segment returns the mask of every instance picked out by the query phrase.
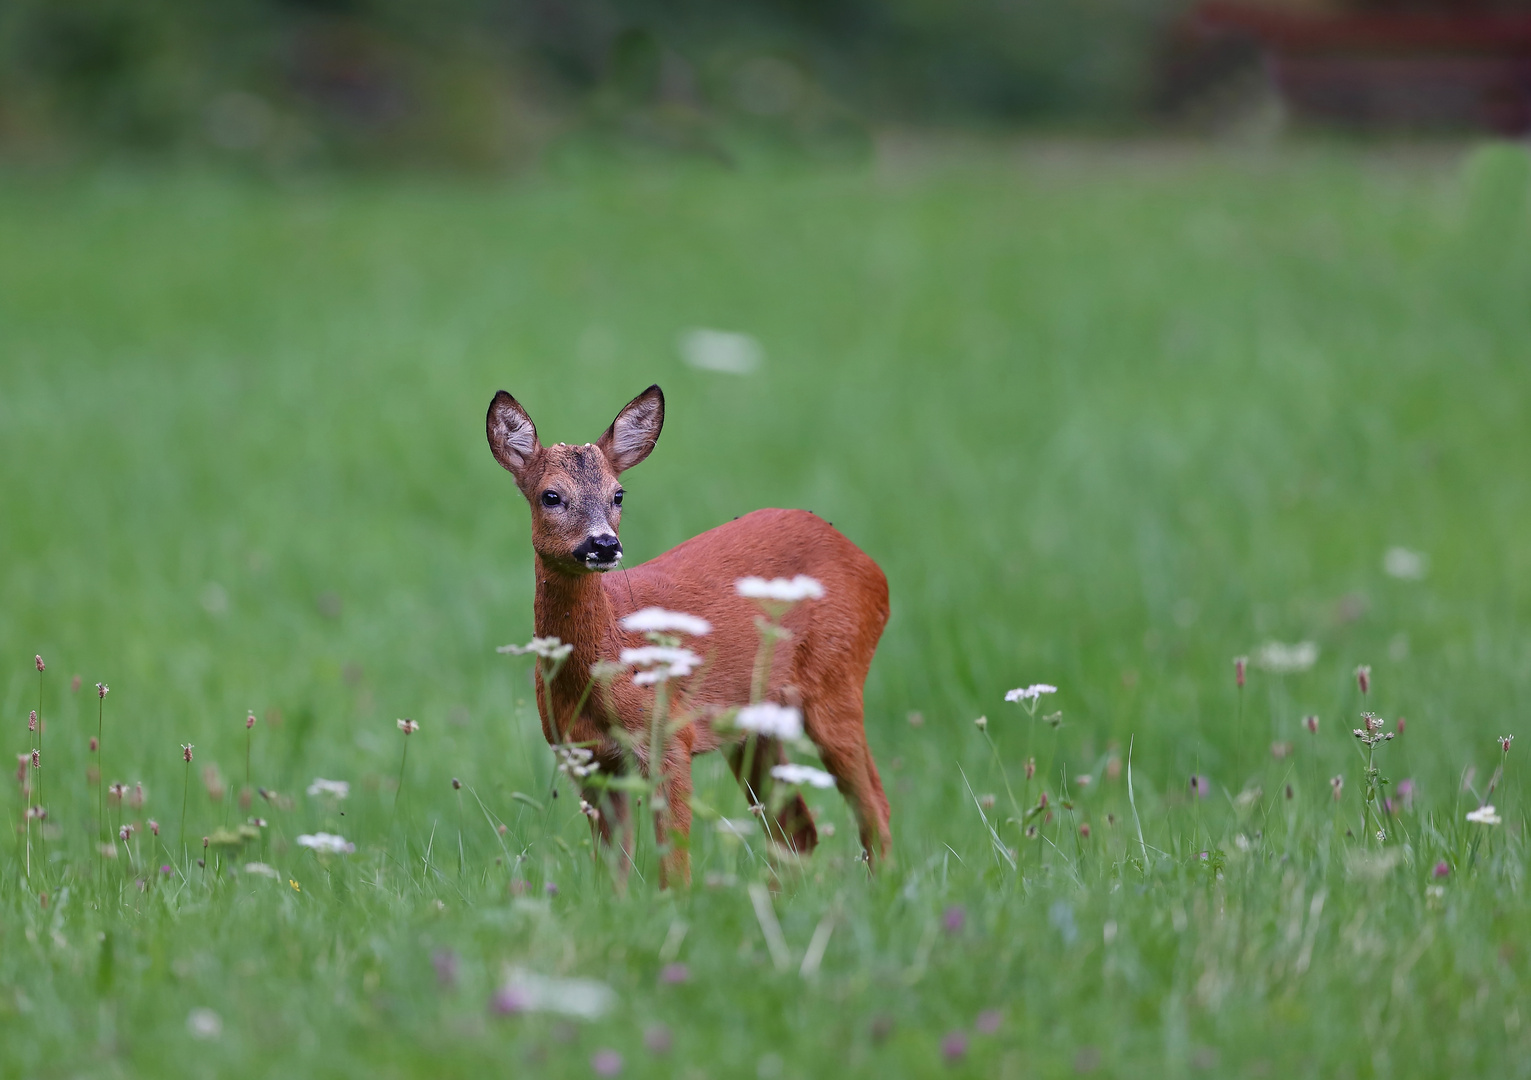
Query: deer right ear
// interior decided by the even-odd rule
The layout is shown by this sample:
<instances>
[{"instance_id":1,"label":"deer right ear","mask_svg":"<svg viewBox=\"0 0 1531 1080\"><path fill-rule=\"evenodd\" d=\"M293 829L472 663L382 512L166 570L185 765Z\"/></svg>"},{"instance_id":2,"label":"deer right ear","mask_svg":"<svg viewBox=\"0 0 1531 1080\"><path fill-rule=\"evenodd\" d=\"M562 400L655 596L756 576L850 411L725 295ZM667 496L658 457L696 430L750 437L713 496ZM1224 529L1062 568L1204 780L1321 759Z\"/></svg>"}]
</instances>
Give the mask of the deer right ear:
<instances>
[{"instance_id":1,"label":"deer right ear","mask_svg":"<svg viewBox=\"0 0 1531 1080\"><path fill-rule=\"evenodd\" d=\"M540 448L534 424L525 411L511 395L502 390L497 392L489 407L486 419L486 434L491 449L497 461L515 476L519 485L524 470L533 456Z\"/></svg>"}]
</instances>

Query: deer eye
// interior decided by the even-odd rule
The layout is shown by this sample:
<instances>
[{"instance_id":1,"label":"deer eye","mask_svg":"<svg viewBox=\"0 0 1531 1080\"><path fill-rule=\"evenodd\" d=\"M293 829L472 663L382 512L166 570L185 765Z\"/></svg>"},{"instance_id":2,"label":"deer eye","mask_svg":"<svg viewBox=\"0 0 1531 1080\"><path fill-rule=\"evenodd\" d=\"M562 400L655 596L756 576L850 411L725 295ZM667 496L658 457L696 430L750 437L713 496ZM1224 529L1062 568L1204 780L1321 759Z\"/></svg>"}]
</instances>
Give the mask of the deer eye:
<instances>
[{"instance_id":1,"label":"deer eye","mask_svg":"<svg viewBox=\"0 0 1531 1080\"><path fill-rule=\"evenodd\" d=\"M613 497L613 502L617 507L622 505L625 492L619 489Z\"/></svg>"},{"instance_id":2,"label":"deer eye","mask_svg":"<svg viewBox=\"0 0 1531 1080\"><path fill-rule=\"evenodd\" d=\"M560 505L562 501L558 493L549 489L541 494L541 501L544 506L552 507Z\"/></svg>"}]
</instances>

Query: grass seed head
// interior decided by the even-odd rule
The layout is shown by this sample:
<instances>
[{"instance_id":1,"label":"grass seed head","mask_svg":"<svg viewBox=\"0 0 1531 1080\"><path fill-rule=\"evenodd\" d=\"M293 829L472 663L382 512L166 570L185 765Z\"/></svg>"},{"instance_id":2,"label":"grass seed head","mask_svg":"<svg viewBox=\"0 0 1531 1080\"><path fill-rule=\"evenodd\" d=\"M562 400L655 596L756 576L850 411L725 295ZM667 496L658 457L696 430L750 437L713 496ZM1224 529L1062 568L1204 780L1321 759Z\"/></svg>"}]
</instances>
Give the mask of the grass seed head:
<instances>
[{"instance_id":1,"label":"grass seed head","mask_svg":"<svg viewBox=\"0 0 1531 1080\"><path fill-rule=\"evenodd\" d=\"M1499 737L1498 741L1502 753L1507 756L1514 738L1513 734Z\"/></svg>"},{"instance_id":2,"label":"grass seed head","mask_svg":"<svg viewBox=\"0 0 1531 1080\"><path fill-rule=\"evenodd\" d=\"M40 673L44 672L46 667L43 658L39 655L35 655L35 662L36 670Z\"/></svg>"},{"instance_id":3,"label":"grass seed head","mask_svg":"<svg viewBox=\"0 0 1531 1080\"><path fill-rule=\"evenodd\" d=\"M1343 775L1336 775L1330 780L1334 802L1341 800L1344 781Z\"/></svg>"},{"instance_id":4,"label":"grass seed head","mask_svg":"<svg viewBox=\"0 0 1531 1080\"><path fill-rule=\"evenodd\" d=\"M1236 687L1243 688L1246 681L1246 672L1248 661L1248 656L1238 656L1234 660Z\"/></svg>"},{"instance_id":5,"label":"grass seed head","mask_svg":"<svg viewBox=\"0 0 1531 1080\"><path fill-rule=\"evenodd\" d=\"M110 687L106 684L99 682L97 682L96 687L98 694L98 698L103 699L110 691Z\"/></svg>"},{"instance_id":6,"label":"grass seed head","mask_svg":"<svg viewBox=\"0 0 1531 1080\"><path fill-rule=\"evenodd\" d=\"M1317 734L1319 727L1319 716L1310 714L1304 717L1303 725L1310 734Z\"/></svg>"},{"instance_id":7,"label":"grass seed head","mask_svg":"<svg viewBox=\"0 0 1531 1080\"><path fill-rule=\"evenodd\" d=\"M38 718L36 710L32 710L29 714L28 728L30 732L36 732L38 729Z\"/></svg>"},{"instance_id":8,"label":"grass seed head","mask_svg":"<svg viewBox=\"0 0 1531 1080\"><path fill-rule=\"evenodd\" d=\"M419 730L419 725L416 721L406 718L401 718L396 721L397 726L407 737Z\"/></svg>"},{"instance_id":9,"label":"grass seed head","mask_svg":"<svg viewBox=\"0 0 1531 1080\"><path fill-rule=\"evenodd\" d=\"M1359 690L1363 696L1369 694L1371 678L1371 669L1369 665L1360 665L1355 670L1355 676Z\"/></svg>"}]
</instances>

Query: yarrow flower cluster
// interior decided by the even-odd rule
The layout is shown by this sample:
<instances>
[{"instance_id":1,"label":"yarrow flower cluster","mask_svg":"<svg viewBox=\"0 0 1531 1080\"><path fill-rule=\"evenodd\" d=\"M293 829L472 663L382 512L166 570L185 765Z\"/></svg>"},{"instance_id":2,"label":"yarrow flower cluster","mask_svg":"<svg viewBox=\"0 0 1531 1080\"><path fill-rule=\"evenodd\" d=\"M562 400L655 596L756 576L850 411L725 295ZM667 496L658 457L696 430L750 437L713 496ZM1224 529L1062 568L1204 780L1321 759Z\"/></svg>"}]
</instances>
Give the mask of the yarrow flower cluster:
<instances>
[{"instance_id":1,"label":"yarrow flower cluster","mask_svg":"<svg viewBox=\"0 0 1531 1080\"><path fill-rule=\"evenodd\" d=\"M557 636L539 637L535 636L525 646L512 644L501 646L496 649L497 653L516 655L535 655L550 662L559 662L567 658L572 651L572 644L564 644Z\"/></svg>"},{"instance_id":2,"label":"yarrow flower cluster","mask_svg":"<svg viewBox=\"0 0 1531 1080\"><path fill-rule=\"evenodd\" d=\"M794 785L807 784L816 788L825 789L835 787L836 779L825 771L809 766L793 763L788 763L772 767L771 772L772 777L785 783Z\"/></svg>"},{"instance_id":3,"label":"yarrow flower cluster","mask_svg":"<svg viewBox=\"0 0 1531 1080\"><path fill-rule=\"evenodd\" d=\"M623 665L646 669L633 674L633 682L638 685L653 685L670 679L688 676L701 664L702 658L689 649L681 647L651 645L638 648L624 648L620 654L620 660Z\"/></svg>"},{"instance_id":4,"label":"yarrow flower cluster","mask_svg":"<svg viewBox=\"0 0 1531 1080\"><path fill-rule=\"evenodd\" d=\"M1485 804L1466 814L1466 821L1474 823L1488 825L1496 825L1501 823L1502 819L1492 804Z\"/></svg>"},{"instance_id":5,"label":"yarrow flower cluster","mask_svg":"<svg viewBox=\"0 0 1531 1080\"><path fill-rule=\"evenodd\" d=\"M598 771L600 766L594 759L594 754L591 749L581 746L560 744L553 748L558 761L558 769L572 780L580 780Z\"/></svg>"},{"instance_id":6,"label":"yarrow flower cluster","mask_svg":"<svg viewBox=\"0 0 1531 1080\"><path fill-rule=\"evenodd\" d=\"M1039 700L1042 695L1056 693L1057 687L1046 684L1034 684L1028 687L1012 689L1006 693L1005 698L1006 702L1020 702L1030 700Z\"/></svg>"},{"instance_id":7,"label":"yarrow flower cluster","mask_svg":"<svg viewBox=\"0 0 1531 1080\"><path fill-rule=\"evenodd\" d=\"M711 622L703 618L685 613L669 611L659 607L647 607L623 617L619 622L624 630L636 633L676 633L691 636L705 636L712 630Z\"/></svg>"},{"instance_id":8,"label":"yarrow flower cluster","mask_svg":"<svg viewBox=\"0 0 1531 1080\"><path fill-rule=\"evenodd\" d=\"M350 854L356 851L355 844L347 841L344 837L326 832L320 832L315 834L307 834L299 835L296 841L299 846L311 849L321 854Z\"/></svg>"},{"instance_id":9,"label":"yarrow flower cluster","mask_svg":"<svg viewBox=\"0 0 1531 1080\"><path fill-rule=\"evenodd\" d=\"M802 715L798 708L782 705L772 702L762 702L741 708L733 721L739 729L759 735L789 741L801 738L803 734Z\"/></svg>"},{"instance_id":10,"label":"yarrow flower cluster","mask_svg":"<svg viewBox=\"0 0 1531 1080\"><path fill-rule=\"evenodd\" d=\"M307 794L311 796L327 796L341 801L349 796L349 783L345 781L330 780L322 778L316 778L307 788Z\"/></svg>"},{"instance_id":11,"label":"yarrow flower cluster","mask_svg":"<svg viewBox=\"0 0 1531 1080\"><path fill-rule=\"evenodd\" d=\"M824 586L815 579L806 575L798 575L790 579L783 578L767 579L756 576L743 577L736 581L736 591L741 597L789 604L808 599L822 599L825 594Z\"/></svg>"}]
</instances>

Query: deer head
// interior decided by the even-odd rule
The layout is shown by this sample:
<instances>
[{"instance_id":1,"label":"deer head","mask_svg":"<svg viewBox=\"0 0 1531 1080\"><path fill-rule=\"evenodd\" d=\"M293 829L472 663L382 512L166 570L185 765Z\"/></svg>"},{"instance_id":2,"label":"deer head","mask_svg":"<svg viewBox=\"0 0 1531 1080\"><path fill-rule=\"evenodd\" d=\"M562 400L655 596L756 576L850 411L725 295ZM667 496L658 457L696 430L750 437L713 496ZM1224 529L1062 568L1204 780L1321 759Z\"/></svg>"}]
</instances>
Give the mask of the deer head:
<instances>
[{"instance_id":1,"label":"deer head","mask_svg":"<svg viewBox=\"0 0 1531 1080\"><path fill-rule=\"evenodd\" d=\"M626 405L595 444L541 446L532 419L510 394L500 390L491 402L486 419L487 439L497 461L512 474L531 507L533 548L545 564L567 573L603 572L617 567L623 555L618 535L624 491L619 481L620 474L644 460L656 445L664 420L664 397L659 387L654 384Z\"/></svg>"}]
</instances>

